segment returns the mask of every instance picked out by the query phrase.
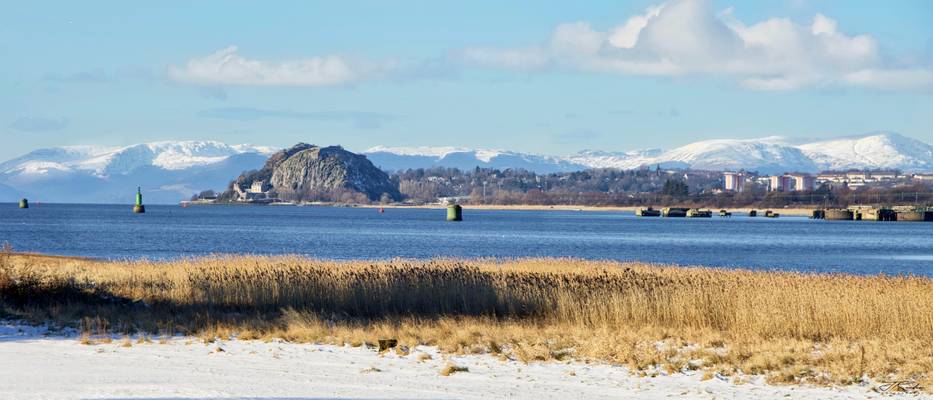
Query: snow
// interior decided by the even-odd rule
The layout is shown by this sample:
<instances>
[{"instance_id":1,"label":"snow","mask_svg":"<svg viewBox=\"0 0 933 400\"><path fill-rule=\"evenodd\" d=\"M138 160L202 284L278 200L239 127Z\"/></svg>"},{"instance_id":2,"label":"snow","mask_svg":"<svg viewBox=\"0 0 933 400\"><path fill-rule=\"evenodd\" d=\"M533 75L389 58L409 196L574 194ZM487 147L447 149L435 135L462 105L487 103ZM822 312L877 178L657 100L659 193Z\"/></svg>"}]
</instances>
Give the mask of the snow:
<instances>
[{"instance_id":1,"label":"snow","mask_svg":"<svg viewBox=\"0 0 933 400\"><path fill-rule=\"evenodd\" d=\"M745 140L735 139L725 139L701 141L684 146L665 152L656 159L654 163L661 164L675 162L683 163L697 169L716 170L737 170L741 169L756 170L766 173L778 173L796 171L815 172L817 166L798 149L787 145L778 137L765 137L767 138Z\"/></svg>"},{"instance_id":2,"label":"snow","mask_svg":"<svg viewBox=\"0 0 933 400\"><path fill-rule=\"evenodd\" d=\"M573 163L587 166L591 168L605 168L636 169L642 166L648 165L658 156L664 152L660 149L650 149L646 150L639 150L624 152L608 152L585 150L575 155L569 156L565 159Z\"/></svg>"},{"instance_id":3,"label":"snow","mask_svg":"<svg viewBox=\"0 0 933 400\"><path fill-rule=\"evenodd\" d=\"M276 150L272 147L246 145L248 144L230 145L215 141L161 141L120 147L88 146L69 146L37 150L26 155L2 164L0 173L28 175L38 175L47 174L50 169L66 172L78 171L100 176L115 174L126 174L140 167L153 166L168 170L178 170L209 165L221 162L234 155L249 152L269 155Z\"/></svg>"},{"instance_id":4,"label":"snow","mask_svg":"<svg viewBox=\"0 0 933 400\"><path fill-rule=\"evenodd\" d=\"M69 172L71 169L67 166L60 163L44 161L28 161L18 165L16 169L11 169L9 172L32 175L47 175L51 172Z\"/></svg>"},{"instance_id":5,"label":"snow","mask_svg":"<svg viewBox=\"0 0 933 400\"><path fill-rule=\"evenodd\" d=\"M503 150L489 149L475 149L447 146L434 147L430 146L400 147L392 147L379 145L372 147L364 151L364 154L379 153L388 153L397 155L410 156L432 157L433 158L442 159L454 153L465 153L474 155L476 159L486 163L490 162L494 158L509 152Z\"/></svg>"},{"instance_id":6,"label":"snow","mask_svg":"<svg viewBox=\"0 0 933 400\"><path fill-rule=\"evenodd\" d=\"M875 133L867 135L796 144L782 137L773 136L754 139L719 139L699 141L667 150L652 149L621 152L582 151L568 156L553 156L494 149L473 149L458 147L397 147L377 146L367 149L363 154L392 154L400 156L402 160L392 160L395 169L415 168L427 166L463 167L468 165L498 168L521 168L541 172L568 171L592 168L610 168L633 169L653 165L713 170L754 170L762 173L815 172L831 169L899 169L906 172L933 172L933 145L892 133ZM41 179L52 173L81 173L103 178L113 175L124 175L143 167L155 167L168 171L177 171L214 165L234 155L246 153L271 154L276 148L246 144L230 145L215 141L161 141L121 147L69 146L37 150L21 157L0 164L0 175L20 176L22 180Z\"/></svg>"},{"instance_id":7,"label":"snow","mask_svg":"<svg viewBox=\"0 0 933 400\"><path fill-rule=\"evenodd\" d=\"M498 157L506 153L510 155L515 155L516 153L507 152L499 150L479 149L475 151L476 158L486 163L490 162L493 158Z\"/></svg>"},{"instance_id":8,"label":"snow","mask_svg":"<svg viewBox=\"0 0 933 400\"><path fill-rule=\"evenodd\" d=\"M380 145L369 148L363 152L366 153L388 153L406 156L419 156L432 157L440 159L443 158L452 153L465 152L470 152L474 150L449 146L442 146L438 147L426 146L402 147L393 147Z\"/></svg>"},{"instance_id":9,"label":"snow","mask_svg":"<svg viewBox=\"0 0 933 400\"><path fill-rule=\"evenodd\" d=\"M864 136L829 140L805 144L799 147L803 152L817 163L824 169L842 170L851 169L893 169L930 171L933 167L933 147L925 143L893 133L880 133Z\"/></svg>"},{"instance_id":10,"label":"snow","mask_svg":"<svg viewBox=\"0 0 933 400\"><path fill-rule=\"evenodd\" d=\"M501 360L490 355L444 356L431 347L419 347L405 357L392 352L380 356L374 349L269 341L222 340L207 344L189 337L174 337L161 344L157 342L123 347L119 338L108 344L81 345L74 332L50 333L46 329L0 322L0 398L21 399L94 399L139 398L182 399L205 398L243 399L337 398L490 399L496 398L557 399L577 398L598 399L636 398L643 399L781 398L800 399L867 399L883 397L866 386L828 387L766 385L760 377L751 377L749 383L735 384L725 378L702 380L699 373L680 373L649 378L632 376L625 367L594 363L562 362L525 363ZM466 367L468 371L442 377L438 372L449 363ZM420 361L422 353L430 354L431 359Z\"/></svg>"},{"instance_id":11,"label":"snow","mask_svg":"<svg viewBox=\"0 0 933 400\"><path fill-rule=\"evenodd\" d=\"M438 165L444 166L444 158L455 153L473 155L478 165L488 164L496 157L498 164L512 162L514 166L539 171L559 169L611 168L630 169L653 165L712 170L751 170L763 173L816 172L829 169L898 169L908 172L933 172L933 145L892 133L876 133L866 135L798 144L784 137L773 136L751 139L718 139L698 141L668 150L651 149L620 152L609 152L585 150L569 156L551 156L500 150L490 150L449 147L394 147L378 146L368 149L365 153L388 153L397 155L434 158ZM416 168L421 160L412 160L410 168Z\"/></svg>"}]
</instances>

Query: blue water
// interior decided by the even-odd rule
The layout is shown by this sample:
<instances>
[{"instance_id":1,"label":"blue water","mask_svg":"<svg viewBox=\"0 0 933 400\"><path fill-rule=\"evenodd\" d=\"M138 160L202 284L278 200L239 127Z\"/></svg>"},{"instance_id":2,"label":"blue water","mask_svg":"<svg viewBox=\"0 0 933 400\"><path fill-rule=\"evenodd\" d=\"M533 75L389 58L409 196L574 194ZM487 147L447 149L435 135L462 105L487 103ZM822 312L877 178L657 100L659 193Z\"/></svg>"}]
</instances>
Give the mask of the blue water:
<instances>
[{"instance_id":1,"label":"blue water","mask_svg":"<svg viewBox=\"0 0 933 400\"><path fill-rule=\"evenodd\" d=\"M827 272L906 274L933 276L933 223L820 221L795 216L772 219L743 217L700 219L637 218L630 213L613 212L464 210L464 222L445 222L446 210L418 209L386 209L382 215L376 209L316 207L264 206L148 206L146 215L132 214L128 206L42 204L23 211L14 204L0 204L0 242L8 242L18 251L117 259L166 259L213 254L300 254L327 259L367 259L453 257L516 257L537 256L624 260L679 264Z\"/></svg>"}]
</instances>

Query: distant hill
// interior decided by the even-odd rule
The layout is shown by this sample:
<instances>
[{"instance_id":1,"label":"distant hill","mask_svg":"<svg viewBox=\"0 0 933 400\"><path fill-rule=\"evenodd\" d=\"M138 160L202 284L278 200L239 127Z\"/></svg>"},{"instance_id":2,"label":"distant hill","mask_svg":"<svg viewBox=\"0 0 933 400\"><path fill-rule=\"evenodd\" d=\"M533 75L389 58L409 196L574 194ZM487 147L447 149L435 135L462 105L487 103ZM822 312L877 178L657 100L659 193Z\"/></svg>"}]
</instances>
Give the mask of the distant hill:
<instances>
[{"instance_id":1,"label":"distant hill","mask_svg":"<svg viewBox=\"0 0 933 400\"><path fill-rule=\"evenodd\" d=\"M76 146L40 149L0 164L0 199L24 196L37 201L50 202L101 203L132 203L137 186L142 186L146 203L175 203L205 188L223 189L231 177L244 171L259 168L273 150L269 148L244 145L231 145L210 141L183 141L179 142L158 142L119 147Z\"/></svg>"},{"instance_id":2,"label":"distant hill","mask_svg":"<svg viewBox=\"0 0 933 400\"><path fill-rule=\"evenodd\" d=\"M350 152L339 146L322 147L300 143L291 148L279 151L272 155L261 169L242 174L231 183L229 188L220 198L227 200L237 199L237 192L247 192L254 183L259 182L269 185L270 195L289 200L336 200L339 196L361 194L371 201L377 201L386 196L393 201L402 199L397 183L392 182L384 171L376 167L364 156Z\"/></svg>"},{"instance_id":3,"label":"distant hill","mask_svg":"<svg viewBox=\"0 0 933 400\"><path fill-rule=\"evenodd\" d=\"M439 166L469 170L478 167L483 168L506 169L525 169L541 173L562 172L581 170L586 168L586 166L562 157L539 155L500 150L479 150L448 147L391 147L377 146L367 150L363 153L376 165L382 169L390 171L414 168L427 168Z\"/></svg>"},{"instance_id":4,"label":"distant hill","mask_svg":"<svg viewBox=\"0 0 933 400\"><path fill-rule=\"evenodd\" d=\"M751 170L763 173L802 172L854 169L899 169L906 172L933 172L933 145L894 133L884 132L799 143L779 137L704 140L666 150L656 149L615 152L588 150L565 156L540 155L501 150L487 150L446 147L374 147L362 153L376 166L387 171L415 168L446 167L470 170L474 168L523 169L540 173L577 171L594 168L634 169L644 167L680 168L714 170ZM205 189L223 190L232 178L246 171L261 169L276 148L246 145L230 145L214 141L163 141L119 147L73 146L39 149L0 164L0 201L12 201L22 197L44 202L111 203L131 203L137 186L141 186L147 203L175 203Z\"/></svg>"},{"instance_id":5,"label":"distant hill","mask_svg":"<svg viewBox=\"0 0 933 400\"><path fill-rule=\"evenodd\" d=\"M770 137L755 139L720 139L699 141L668 150L651 149L622 152L584 151L568 156L544 156L500 150L483 150L445 147L416 147L412 148L376 146L364 152L374 163L384 169L393 170L441 166L468 169L476 167L505 168L522 168L541 173L600 168L634 169L639 167L659 165L664 168L674 168L716 170L754 170L762 173L811 172L833 169L898 169L908 172L933 172L933 146L895 133L875 133L865 135L804 143L792 143L781 137Z\"/></svg>"}]
</instances>

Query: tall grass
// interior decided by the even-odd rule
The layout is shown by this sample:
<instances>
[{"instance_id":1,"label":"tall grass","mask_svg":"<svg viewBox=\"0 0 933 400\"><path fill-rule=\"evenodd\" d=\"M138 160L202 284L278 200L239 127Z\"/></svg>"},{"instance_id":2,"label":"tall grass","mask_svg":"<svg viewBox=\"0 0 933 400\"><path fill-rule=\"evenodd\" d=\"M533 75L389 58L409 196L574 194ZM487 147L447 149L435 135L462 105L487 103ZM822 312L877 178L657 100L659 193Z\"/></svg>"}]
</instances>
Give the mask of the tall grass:
<instances>
[{"instance_id":1,"label":"tall grass","mask_svg":"<svg viewBox=\"0 0 933 400\"><path fill-rule=\"evenodd\" d=\"M821 380L849 382L864 378L929 380L933 365L933 280L923 277L828 275L676 267L567 259L469 260L442 259L426 261L341 262L292 257L214 257L165 262L104 262L52 259L31 262L15 256L7 265L6 289L0 287L7 313L60 320L103 319L108 326L126 330L175 330L196 334L238 334L245 337L277 336L299 341L366 342L389 334L408 344L437 344L451 351L493 351L525 359L561 358L566 355L623 362L645 371L663 365L677 370L696 367L687 357L702 358L706 368L769 374L776 381Z\"/></svg>"}]
</instances>

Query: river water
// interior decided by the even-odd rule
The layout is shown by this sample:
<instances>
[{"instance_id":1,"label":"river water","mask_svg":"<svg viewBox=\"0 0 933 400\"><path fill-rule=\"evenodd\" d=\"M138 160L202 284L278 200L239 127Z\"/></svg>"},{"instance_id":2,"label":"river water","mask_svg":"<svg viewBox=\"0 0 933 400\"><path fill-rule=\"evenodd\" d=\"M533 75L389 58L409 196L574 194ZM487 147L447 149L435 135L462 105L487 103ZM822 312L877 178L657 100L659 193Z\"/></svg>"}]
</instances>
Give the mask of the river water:
<instances>
[{"instance_id":1,"label":"river water","mask_svg":"<svg viewBox=\"0 0 933 400\"><path fill-rule=\"evenodd\" d=\"M752 218L740 215L730 218L693 219L673 218L639 218L624 212L464 210L464 222L445 222L445 209L386 209L384 213L368 208L265 206L147 206L146 214L133 214L128 206L43 204L21 211L16 204L0 204L0 242L10 243L16 251L22 251L113 259L168 259L215 254L297 254L330 259L369 259L453 257L570 257L592 259L632 260L672 264L866 274L908 274L933 276L933 223L810 220L804 217Z\"/></svg>"}]
</instances>

